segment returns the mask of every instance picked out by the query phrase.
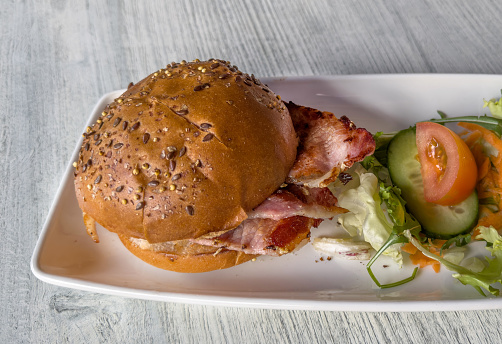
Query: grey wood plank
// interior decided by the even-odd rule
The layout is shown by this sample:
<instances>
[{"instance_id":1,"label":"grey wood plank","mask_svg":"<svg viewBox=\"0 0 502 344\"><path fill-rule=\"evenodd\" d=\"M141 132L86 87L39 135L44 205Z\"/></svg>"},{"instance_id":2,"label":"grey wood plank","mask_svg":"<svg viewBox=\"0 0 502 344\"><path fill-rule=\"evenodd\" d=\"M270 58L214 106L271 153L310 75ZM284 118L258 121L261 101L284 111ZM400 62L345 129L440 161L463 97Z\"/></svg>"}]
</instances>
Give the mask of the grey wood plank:
<instances>
[{"instance_id":1,"label":"grey wood plank","mask_svg":"<svg viewBox=\"0 0 502 344\"><path fill-rule=\"evenodd\" d=\"M3 313L0 317L0 341L7 343L152 343L156 342L249 343L277 342L322 343L420 343L437 342L488 343L501 342L501 310L461 312L387 313L290 311L232 308L154 302L114 297L61 288L40 282L30 273L29 260L66 165L93 105L102 94L123 87L172 61L214 57L230 60L244 70L259 76L387 73L502 73L500 37L502 2L495 0L394 1L308 0L281 1L97 1L75 2L45 1L4 2L0 8L0 174L0 226L4 234L0 246L0 303Z\"/></svg>"}]
</instances>

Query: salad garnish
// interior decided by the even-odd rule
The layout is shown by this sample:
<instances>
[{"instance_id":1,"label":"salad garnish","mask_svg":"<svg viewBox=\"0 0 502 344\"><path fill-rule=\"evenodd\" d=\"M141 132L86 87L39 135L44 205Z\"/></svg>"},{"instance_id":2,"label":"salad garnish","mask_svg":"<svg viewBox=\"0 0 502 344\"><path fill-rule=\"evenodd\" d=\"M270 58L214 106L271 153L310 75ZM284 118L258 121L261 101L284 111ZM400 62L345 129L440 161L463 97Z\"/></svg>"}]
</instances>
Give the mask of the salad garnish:
<instances>
[{"instance_id":1,"label":"salad garnish","mask_svg":"<svg viewBox=\"0 0 502 344\"><path fill-rule=\"evenodd\" d=\"M431 125L416 125L407 129L391 133L378 132L374 135L376 146L375 153L354 166L350 173L353 180L337 196L339 205L350 211L339 216L338 222L353 237L358 235L377 252L368 262L366 268L374 283L381 288L391 288L410 282L416 277L419 267L430 265L438 272L441 265L453 272L452 276L465 285L471 285L482 295L486 296L485 291L498 297L500 290L496 284L502 281L502 237L498 232L502 227L502 99L484 101L484 106L490 110L491 115L475 116L449 117L442 111L438 111L439 117L428 121ZM450 186L443 186L446 194L436 197L439 201L426 201L423 191L425 183L444 182L445 170L455 163L453 158L449 159L446 153L460 155L466 154L475 161L473 173L471 164L469 176L460 178L475 178L474 186L461 194L452 195L456 184L452 181ZM381 284L373 272L372 267L382 254L389 256L399 265L403 264L403 252L407 252L415 266L412 275L394 283ZM445 147L447 141L440 137L436 140L435 135L448 135L449 129L436 131L437 125L432 123L444 124L455 123L462 129L453 147ZM474 241L485 241L488 256L483 260L475 257L464 260L465 247ZM423 135L416 139L418 130L430 130L436 128L432 137L416 146ZM433 214L443 220L432 222L423 219ZM432 168L424 169L425 159L432 161ZM345 243L358 247L349 238ZM424 173L434 173L434 178L429 175L424 178ZM466 170L460 165L456 165L457 170ZM343 245L345 241L341 240L336 245ZM327 246L330 241L323 241ZM421 154L415 152L421 149Z\"/></svg>"}]
</instances>

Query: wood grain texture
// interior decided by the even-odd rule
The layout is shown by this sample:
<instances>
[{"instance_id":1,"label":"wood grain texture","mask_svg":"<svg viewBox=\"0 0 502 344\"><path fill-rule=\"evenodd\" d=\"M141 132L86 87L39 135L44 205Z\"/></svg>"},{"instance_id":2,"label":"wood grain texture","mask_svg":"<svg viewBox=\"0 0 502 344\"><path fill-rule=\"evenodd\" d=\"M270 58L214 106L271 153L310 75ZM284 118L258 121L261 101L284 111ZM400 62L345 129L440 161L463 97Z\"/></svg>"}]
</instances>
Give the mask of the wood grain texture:
<instances>
[{"instance_id":1,"label":"wood grain texture","mask_svg":"<svg viewBox=\"0 0 502 344\"><path fill-rule=\"evenodd\" d=\"M502 73L500 36L502 3L497 0L391 1L309 0L208 1L93 1L80 2L42 1L4 1L0 7L0 156L0 225L4 238L0 243L0 343L155 343L159 342L232 343L296 342L305 343L404 343L491 343L502 342L501 322L502 310L463 312L411 313L369 313L259 310L189 305L145 301L100 295L61 288L40 282L30 273L29 260L67 162L92 108L101 94L123 87L172 61L214 57L226 59L259 76L389 73Z\"/></svg>"}]
</instances>

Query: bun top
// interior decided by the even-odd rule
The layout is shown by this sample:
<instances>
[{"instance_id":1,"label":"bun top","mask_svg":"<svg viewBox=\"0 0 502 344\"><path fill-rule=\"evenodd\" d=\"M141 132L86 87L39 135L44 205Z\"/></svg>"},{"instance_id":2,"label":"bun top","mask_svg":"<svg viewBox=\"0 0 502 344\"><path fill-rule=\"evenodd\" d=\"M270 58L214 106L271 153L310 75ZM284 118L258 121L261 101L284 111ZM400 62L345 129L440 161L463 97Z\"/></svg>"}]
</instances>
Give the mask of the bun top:
<instances>
[{"instance_id":1,"label":"bun top","mask_svg":"<svg viewBox=\"0 0 502 344\"><path fill-rule=\"evenodd\" d=\"M80 208L107 229L122 235L145 239L153 243L199 237L207 233L227 230L235 227L247 217L246 213L261 203L283 183L296 158L297 139L288 110L274 93L252 75L244 74L228 62L217 60L203 61L173 63L147 77L129 89L106 108L96 122L86 130L75 171L75 188Z\"/></svg>"}]
</instances>

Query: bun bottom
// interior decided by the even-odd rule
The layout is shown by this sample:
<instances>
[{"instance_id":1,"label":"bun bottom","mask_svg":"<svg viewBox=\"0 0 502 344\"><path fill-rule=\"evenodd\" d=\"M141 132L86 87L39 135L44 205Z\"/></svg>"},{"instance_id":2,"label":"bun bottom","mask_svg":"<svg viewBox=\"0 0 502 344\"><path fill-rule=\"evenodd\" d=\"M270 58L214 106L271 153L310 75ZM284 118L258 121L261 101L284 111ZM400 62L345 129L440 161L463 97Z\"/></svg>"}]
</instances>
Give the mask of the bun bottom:
<instances>
[{"instance_id":1,"label":"bun bottom","mask_svg":"<svg viewBox=\"0 0 502 344\"><path fill-rule=\"evenodd\" d=\"M149 264L161 269L185 273L198 273L229 268L246 262L258 256L236 251L226 250L224 249L219 252L194 254L179 255L146 249L141 248L133 242L128 236L119 235L120 240L127 249L137 257Z\"/></svg>"}]
</instances>

